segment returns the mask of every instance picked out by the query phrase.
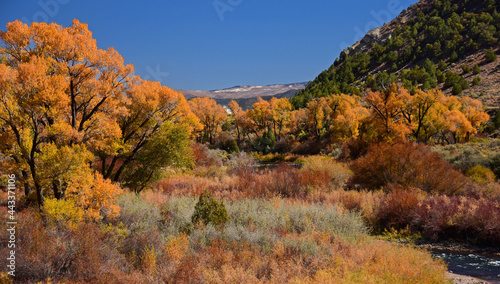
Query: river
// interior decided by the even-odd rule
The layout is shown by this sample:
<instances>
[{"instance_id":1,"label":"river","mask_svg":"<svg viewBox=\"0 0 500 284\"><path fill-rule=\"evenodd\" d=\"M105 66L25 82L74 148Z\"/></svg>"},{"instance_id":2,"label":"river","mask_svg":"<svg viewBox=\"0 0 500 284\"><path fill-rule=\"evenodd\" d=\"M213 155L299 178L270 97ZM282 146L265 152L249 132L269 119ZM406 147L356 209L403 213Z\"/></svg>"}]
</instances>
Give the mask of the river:
<instances>
[{"instance_id":1,"label":"river","mask_svg":"<svg viewBox=\"0 0 500 284\"><path fill-rule=\"evenodd\" d=\"M482 255L469 253L468 254L462 253L439 251L430 251L434 256L443 259L448 265L448 269L452 272L456 274L472 276L481 279L495 283L500 283L500 258L494 258Z\"/></svg>"}]
</instances>

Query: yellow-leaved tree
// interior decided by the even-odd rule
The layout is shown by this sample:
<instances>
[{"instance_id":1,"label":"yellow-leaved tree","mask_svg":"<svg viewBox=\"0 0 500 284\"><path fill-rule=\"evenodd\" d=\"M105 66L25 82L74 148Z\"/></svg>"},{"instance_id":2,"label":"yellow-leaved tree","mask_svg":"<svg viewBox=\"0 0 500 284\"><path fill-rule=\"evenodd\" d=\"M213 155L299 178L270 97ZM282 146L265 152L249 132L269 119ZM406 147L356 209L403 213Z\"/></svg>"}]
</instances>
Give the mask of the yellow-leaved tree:
<instances>
[{"instance_id":1,"label":"yellow-leaved tree","mask_svg":"<svg viewBox=\"0 0 500 284\"><path fill-rule=\"evenodd\" d=\"M221 130L221 126L225 121L228 115L227 111L221 106L217 104L215 100L207 97L201 97L197 98L194 98L189 101L189 105L192 111L195 113L203 127L199 137L199 141L205 140L212 144L214 143L214 138Z\"/></svg>"},{"instance_id":2,"label":"yellow-leaved tree","mask_svg":"<svg viewBox=\"0 0 500 284\"><path fill-rule=\"evenodd\" d=\"M4 46L0 51L0 127L2 139L9 145L2 147L2 157L1 166L17 170L25 183L25 193L29 195L32 188L36 191L38 203L42 207L46 196L74 201L91 218L116 215L118 208L112 204L121 190L118 182L132 185L149 183L154 177L158 170L134 176L134 169L139 169L137 159L145 160L144 154L165 141L163 134L184 133L170 146L187 149L190 132L198 125L196 117L192 114L184 97L180 94L155 82L144 81L133 74L133 66L124 64L123 58L112 48L105 50L99 49L86 24L74 20L70 27L63 27L54 23L33 23L29 26L18 20L7 24L7 31L0 31L0 37ZM163 152L157 155L159 168L174 161L161 156L171 154ZM137 180L131 183L127 178ZM168 129L178 129L174 133Z\"/></svg>"}]
</instances>

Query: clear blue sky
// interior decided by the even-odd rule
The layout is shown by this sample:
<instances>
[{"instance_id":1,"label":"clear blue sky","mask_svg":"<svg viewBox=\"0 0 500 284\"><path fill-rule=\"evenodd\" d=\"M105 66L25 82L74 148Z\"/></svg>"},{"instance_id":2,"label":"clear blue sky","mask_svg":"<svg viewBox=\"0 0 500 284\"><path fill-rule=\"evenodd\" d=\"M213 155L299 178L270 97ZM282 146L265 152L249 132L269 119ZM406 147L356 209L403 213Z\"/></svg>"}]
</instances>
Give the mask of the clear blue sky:
<instances>
[{"instance_id":1,"label":"clear blue sky","mask_svg":"<svg viewBox=\"0 0 500 284\"><path fill-rule=\"evenodd\" d=\"M0 30L5 30L6 23L18 19L27 22L38 21L55 22L68 27L74 18L88 24L100 48L114 47L124 57L126 62L134 64L137 74L153 80L160 80L163 84L176 89L201 90L219 89L239 85L261 85L310 81L323 70L330 66L343 48L361 38L362 34L398 15L401 10L413 4L417 0L371 0L349 1L327 0L201 0L129 1L88 0L84 1L70 0L2 0L0 11Z\"/></svg>"}]
</instances>

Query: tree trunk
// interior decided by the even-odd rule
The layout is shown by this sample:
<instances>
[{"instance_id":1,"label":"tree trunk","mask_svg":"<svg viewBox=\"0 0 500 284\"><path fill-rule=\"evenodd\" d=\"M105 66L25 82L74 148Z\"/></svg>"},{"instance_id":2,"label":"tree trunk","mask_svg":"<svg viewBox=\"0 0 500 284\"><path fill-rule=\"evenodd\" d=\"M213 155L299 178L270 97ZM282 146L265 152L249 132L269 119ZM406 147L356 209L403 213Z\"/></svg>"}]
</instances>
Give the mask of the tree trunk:
<instances>
[{"instance_id":1,"label":"tree trunk","mask_svg":"<svg viewBox=\"0 0 500 284\"><path fill-rule=\"evenodd\" d=\"M28 173L24 170L21 171L24 181L24 191L26 196L28 196L31 192L32 190L28 181Z\"/></svg>"},{"instance_id":2,"label":"tree trunk","mask_svg":"<svg viewBox=\"0 0 500 284\"><path fill-rule=\"evenodd\" d=\"M53 190L55 199L62 200L64 197L64 191L62 188L60 180L56 179L55 178L52 182Z\"/></svg>"},{"instance_id":3,"label":"tree trunk","mask_svg":"<svg viewBox=\"0 0 500 284\"><path fill-rule=\"evenodd\" d=\"M43 189L39 183L38 179L36 175L36 170L34 160L30 160L29 163L30 168L33 181L34 181L34 185L37 195L37 199L39 207L39 208L43 207L44 203Z\"/></svg>"}]
</instances>

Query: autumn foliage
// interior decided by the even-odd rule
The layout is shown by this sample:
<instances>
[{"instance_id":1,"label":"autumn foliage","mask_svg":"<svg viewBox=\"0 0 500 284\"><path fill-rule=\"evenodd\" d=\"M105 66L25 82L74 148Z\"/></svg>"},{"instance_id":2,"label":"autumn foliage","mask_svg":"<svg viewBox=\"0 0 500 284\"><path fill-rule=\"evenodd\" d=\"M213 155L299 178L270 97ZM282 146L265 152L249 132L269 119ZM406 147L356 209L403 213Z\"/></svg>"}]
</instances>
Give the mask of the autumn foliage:
<instances>
[{"instance_id":1,"label":"autumn foliage","mask_svg":"<svg viewBox=\"0 0 500 284\"><path fill-rule=\"evenodd\" d=\"M2 58L0 65L0 126L2 137L8 145L3 153L7 158L2 164L6 167L14 167L25 184L25 191L28 195L33 188L36 193L39 205L43 206L45 196L72 200L86 212L90 218L116 216L118 209L113 205L114 198L122 191L116 183L125 181L138 167L137 161L159 137L157 133L170 134L164 131L167 124L184 127L188 134L180 137L187 140L191 131L199 127L198 120L192 113L184 96L158 83L143 80L133 74L133 66L124 64L123 58L112 48L105 50L99 49L86 24L74 20L71 27L63 27L57 24L33 23L29 26L19 21L8 23L6 31L0 34L5 47L0 50ZM143 184L153 177L153 171L139 176ZM154 165L157 169L172 163L170 159ZM181 149L184 143L170 143L170 147Z\"/></svg>"},{"instance_id":2,"label":"autumn foliage","mask_svg":"<svg viewBox=\"0 0 500 284\"><path fill-rule=\"evenodd\" d=\"M499 244L499 192L494 173L484 166L467 167L467 178L425 144L452 144L468 141L476 135L489 118L480 101L465 97L447 96L437 90L407 90L393 83L385 90L367 92L363 95L337 94L310 100L303 109L294 109L287 98L260 99L245 111L234 100L227 106L220 106L212 98L195 98L187 101L183 95L159 83L141 79L115 49L100 50L87 25L75 20L69 28L57 24L12 22L0 34L3 46L0 54L0 172L14 172L25 194L21 200L19 235L18 281L51 281L105 283L287 283L352 283L443 283L445 266L425 253L408 246L396 246L368 237L368 231L411 230L430 240L457 239L490 245ZM291 160L276 152L294 152ZM287 162L265 165L260 162L282 160ZM296 153L320 154L316 156L300 156ZM9 237L4 231L0 236L5 241ZM39 209L30 208L36 199Z\"/></svg>"},{"instance_id":3,"label":"autumn foliage","mask_svg":"<svg viewBox=\"0 0 500 284\"><path fill-rule=\"evenodd\" d=\"M465 97L446 96L440 90L417 91L411 92L393 83L384 91L368 91L365 96L339 94L311 99L304 108L293 110L287 98L278 99L273 98L269 101L260 99L248 110L242 110L236 102L232 101L228 106L229 114L211 98L195 98L190 101L191 107L203 123L205 129L200 133L198 141L206 141L213 145L219 145L216 136L222 132L232 133L232 139L236 141L240 148L268 153L277 151L315 154L324 149L330 150L338 144L360 141L367 143L384 141L388 142L413 141L420 143L431 143L454 144L468 141L478 133L490 116L484 112L480 101Z\"/></svg>"},{"instance_id":4,"label":"autumn foliage","mask_svg":"<svg viewBox=\"0 0 500 284\"><path fill-rule=\"evenodd\" d=\"M373 145L365 156L351 163L351 168L353 175L349 182L350 185L373 190L382 188L391 189L390 185L396 185L407 188L417 188L429 193L436 194L452 194L463 189L466 183L466 178L440 157L440 155L431 151L428 146L409 142L394 144L382 143Z\"/></svg>"}]
</instances>

